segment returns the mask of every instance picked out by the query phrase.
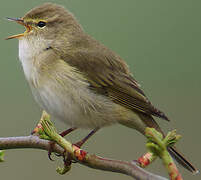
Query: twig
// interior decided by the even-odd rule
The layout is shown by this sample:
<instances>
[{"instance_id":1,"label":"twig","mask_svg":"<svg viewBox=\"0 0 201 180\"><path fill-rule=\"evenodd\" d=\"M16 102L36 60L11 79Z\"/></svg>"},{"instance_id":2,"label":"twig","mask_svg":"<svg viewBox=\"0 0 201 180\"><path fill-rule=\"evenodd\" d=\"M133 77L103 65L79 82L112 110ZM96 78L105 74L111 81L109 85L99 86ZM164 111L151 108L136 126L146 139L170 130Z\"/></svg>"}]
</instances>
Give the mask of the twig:
<instances>
[{"instance_id":1,"label":"twig","mask_svg":"<svg viewBox=\"0 0 201 180\"><path fill-rule=\"evenodd\" d=\"M91 159L90 157L87 162L78 162L81 164L87 166L91 168L120 173L128 175L136 179L147 180L167 180L166 178L150 173L139 167L135 162L131 162L102 158L95 155L91 155ZM0 148L1 150L12 149L18 149L29 148L40 149L48 151L50 147L50 144L48 140L40 139L39 137L30 135L32 136L12 137L8 137L0 138ZM53 152L57 153L62 155L64 150L58 145L56 143L54 147L52 147Z\"/></svg>"},{"instance_id":2,"label":"twig","mask_svg":"<svg viewBox=\"0 0 201 180\"><path fill-rule=\"evenodd\" d=\"M138 158L138 160L137 160L140 166L140 167L144 168L151 164L157 157L154 153L150 152L147 152L147 153Z\"/></svg>"},{"instance_id":3,"label":"twig","mask_svg":"<svg viewBox=\"0 0 201 180\"><path fill-rule=\"evenodd\" d=\"M26 148L34 148L41 149L49 151L51 147L51 151L61 155L64 157L64 168L57 168L57 173L64 174L70 170L72 162L77 162L83 165L96 169L114 172L125 174L130 176L136 179L147 180L165 180L165 178L159 176L148 172L140 167L145 167L155 160L158 156L162 159L164 164L168 171L171 180L183 180L173 161L166 148L176 143L180 137L179 135L176 135L176 131L169 132L167 136L164 139L162 134L152 128L146 128L145 136L146 134L148 141L146 145L148 149L148 153L147 153L136 161L129 162L104 158L89 153L72 144L57 133L56 129L50 120L50 116L44 111L42 115L41 119L35 131L41 137L35 136L13 137L4 138L0 138L0 150L9 149ZM0 162L3 162L4 158L4 152L0 151ZM58 144L52 146L49 140L54 141Z\"/></svg>"},{"instance_id":4,"label":"twig","mask_svg":"<svg viewBox=\"0 0 201 180\"><path fill-rule=\"evenodd\" d=\"M153 159L157 156L161 158L166 169L167 169L169 176L171 180L182 180L182 177L177 168L172 158L167 149L167 147L172 146L181 138L181 136L176 134L176 130L174 130L168 133L166 137L164 138L162 134L154 129L155 128L146 128L145 133L145 134L148 139L148 141L146 145L151 155L147 158L148 160L146 161L153 161ZM146 159L146 155L145 158ZM146 166L146 163L145 164Z\"/></svg>"}]
</instances>

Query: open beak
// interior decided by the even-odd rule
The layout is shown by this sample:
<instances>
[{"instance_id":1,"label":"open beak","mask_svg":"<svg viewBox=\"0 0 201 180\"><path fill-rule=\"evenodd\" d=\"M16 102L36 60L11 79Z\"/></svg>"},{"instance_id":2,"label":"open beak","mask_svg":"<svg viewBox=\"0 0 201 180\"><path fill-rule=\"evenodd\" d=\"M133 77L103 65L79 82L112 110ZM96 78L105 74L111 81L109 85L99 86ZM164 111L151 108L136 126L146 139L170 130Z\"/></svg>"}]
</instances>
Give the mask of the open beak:
<instances>
[{"instance_id":1,"label":"open beak","mask_svg":"<svg viewBox=\"0 0 201 180\"><path fill-rule=\"evenodd\" d=\"M25 24L23 19L19 18L6 18L10 21L13 21L19 23L17 24L23 25L26 29L26 31L24 33L11 36L7 37L6 40L17 38L19 38L25 36L25 34L29 33L32 29L31 26Z\"/></svg>"}]
</instances>

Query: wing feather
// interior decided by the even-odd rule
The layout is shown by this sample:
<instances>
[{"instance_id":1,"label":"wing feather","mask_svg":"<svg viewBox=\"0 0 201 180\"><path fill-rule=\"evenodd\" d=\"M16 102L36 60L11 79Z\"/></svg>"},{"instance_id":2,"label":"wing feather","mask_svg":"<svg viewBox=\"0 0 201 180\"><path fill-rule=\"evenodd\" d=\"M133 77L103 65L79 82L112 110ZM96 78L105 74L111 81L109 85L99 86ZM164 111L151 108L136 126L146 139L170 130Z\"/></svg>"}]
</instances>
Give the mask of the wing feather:
<instances>
[{"instance_id":1,"label":"wing feather","mask_svg":"<svg viewBox=\"0 0 201 180\"><path fill-rule=\"evenodd\" d=\"M114 102L121 105L134 111L139 111L147 114L156 116L166 120L168 120L167 116L162 112L157 109L153 106L140 88L140 86L129 71L127 66L123 60L118 56L112 53L105 50L101 52L96 50L90 51L78 50L80 51L74 52L72 56L66 55L68 56L63 57L64 61L78 69L86 78L90 84L90 88L95 91L109 97Z\"/></svg>"}]
</instances>

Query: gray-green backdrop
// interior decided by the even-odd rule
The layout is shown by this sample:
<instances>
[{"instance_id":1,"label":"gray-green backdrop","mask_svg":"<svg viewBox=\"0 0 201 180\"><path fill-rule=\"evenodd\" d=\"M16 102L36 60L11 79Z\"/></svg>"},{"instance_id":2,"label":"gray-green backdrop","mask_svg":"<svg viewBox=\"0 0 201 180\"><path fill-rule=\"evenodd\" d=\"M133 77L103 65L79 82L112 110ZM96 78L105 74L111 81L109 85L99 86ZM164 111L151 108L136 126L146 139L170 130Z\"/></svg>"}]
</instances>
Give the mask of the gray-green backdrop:
<instances>
[{"instance_id":1,"label":"gray-green backdrop","mask_svg":"<svg viewBox=\"0 0 201 180\"><path fill-rule=\"evenodd\" d=\"M60 3L73 12L86 31L107 46L118 53L129 65L136 78L141 84L143 89L147 95L156 106L165 111L171 120L170 123L157 119L157 120L166 131L172 129L177 129L182 136L178 146L188 158L192 160L197 167L200 168L201 160L200 156L201 144L200 138L201 118L201 71L201 0L195 0L111 0L55 0L51 2ZM1 0L0 11L0 50L1 54L0 63L0 136L13 136L28 135L34 127L39 119L41 111L33 99L24 77L18 58L18 44L17 40L4 41L4 38L12 34L15 34L23 31L23 27L5 20L4 17L20 17L31 8L44 2L43 0ZM6 152L6 162L0 165L0 178L8 180L13 179L71 179L113 179L117 180L130 179L126 176L113 173L94 170L75 164L69 174L61 176L55 172L55 168L61 163L61 159L55 157L56 161L52 162L48 160L46 152L35 150L10 150ZM146 151L145 146L145 138L140 135L133 130L117 125L100 130L85 146L85 149L96 154L112 158L127 160L135 159ZM166 175L160 160L157 160L147 169L158 174ZM88 131L77 131L67 138L73 141L75 141L85 135ZM201 175L193 176L181 168L180 169L185 179L199 180ZM56 125L60 131L68 127L58 121Z\"/></svg>"}]
</instances>

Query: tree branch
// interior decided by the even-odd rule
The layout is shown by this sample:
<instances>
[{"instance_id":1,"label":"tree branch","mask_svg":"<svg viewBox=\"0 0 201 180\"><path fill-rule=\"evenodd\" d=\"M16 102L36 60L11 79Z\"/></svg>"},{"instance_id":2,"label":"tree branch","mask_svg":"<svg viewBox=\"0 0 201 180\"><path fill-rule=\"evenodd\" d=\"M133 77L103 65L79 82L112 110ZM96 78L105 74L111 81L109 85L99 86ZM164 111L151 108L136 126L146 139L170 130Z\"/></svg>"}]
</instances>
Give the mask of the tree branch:
<instances>
[{"instance_id":1,"label":"tree branch","mask_svg":"<svg viewBox=\"0 0 201 180\"><path fill-rule=\"evenodd\" d=\"M89 158L88 157L86 161L77 161L77 159L73 159L77 162L83 165L87 166L91 168L120 173L131 176L132 177L136 179L147 180L166 180L166 178L161 177L157 175L150 173L139 167L134 161L130 162L118 160L114 160L100 157L95 155L90 155ZM0 148L1 150L10 149L16 149L29 148L40 149L48 151L50 148L50 144L48 140L40 139L39 137L30 135L32 136L12 137L10 137L0 138ZM55 144L56 145L52 147L53 152L57 153L62 155L64 150L59 145Z\"/></svg>"}]
</instances>

